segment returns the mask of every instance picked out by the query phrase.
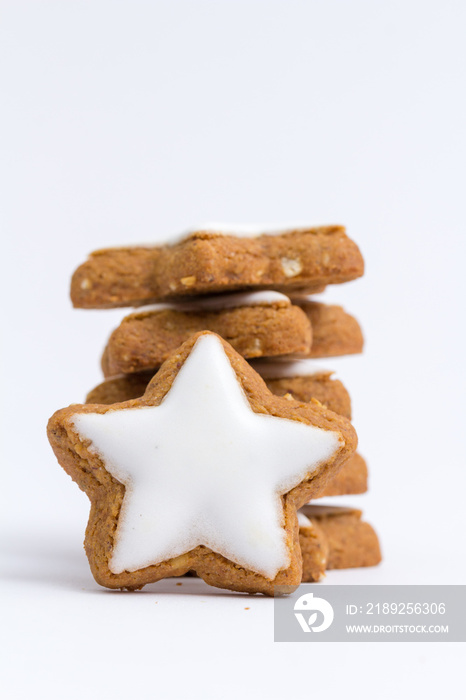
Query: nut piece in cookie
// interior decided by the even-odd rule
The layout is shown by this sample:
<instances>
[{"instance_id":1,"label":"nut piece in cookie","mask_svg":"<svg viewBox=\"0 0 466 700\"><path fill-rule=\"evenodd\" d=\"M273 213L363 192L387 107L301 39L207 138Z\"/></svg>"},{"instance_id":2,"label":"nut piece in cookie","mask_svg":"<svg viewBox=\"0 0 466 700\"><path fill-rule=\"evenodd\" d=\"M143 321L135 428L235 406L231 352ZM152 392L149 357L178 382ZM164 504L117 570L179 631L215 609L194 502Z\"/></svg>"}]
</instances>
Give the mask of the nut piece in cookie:
<instances>
[{"instance_id":1,"label":"nut piece in cookie","mask_svg":"<svg viewBox=\"0 0 466 700\"><path fill-rule=\"evenodd\" d=\"M108 587L136 589L169 576L177 576L193 570L208 583L222 588L273 595L301 582L301 561L296 513L356 449L357 437L349 421L318 405L308 405L273 396L244 359L216 334L201 332L187 341L164 363L141 398L113 405L73 405L54 414L49 422L48 435L59 462L92 500L85 545L93 574L98 582Z\"/></svg>"},{"instance_id":2,"label":"nut piece in cookie","mask_svg":"<svg viewBox=\"0 0 466 700\"><path fill-rule=\"evenodd\" d=\"M358 247L346 234L343 226L326 226L316 227L291 225L247 227L216 224L200 226L186 233L181 239L159 246L138 246L97 250L74 273L71 285L71 298L74 306L80 308L107 308L125 306L138 306L154 302L200 295L246 290L272 289L286 293L294 291L308 294L320 291L328 284L344 283L362 276L365 265Z\"/></svg>"}]
</instances>

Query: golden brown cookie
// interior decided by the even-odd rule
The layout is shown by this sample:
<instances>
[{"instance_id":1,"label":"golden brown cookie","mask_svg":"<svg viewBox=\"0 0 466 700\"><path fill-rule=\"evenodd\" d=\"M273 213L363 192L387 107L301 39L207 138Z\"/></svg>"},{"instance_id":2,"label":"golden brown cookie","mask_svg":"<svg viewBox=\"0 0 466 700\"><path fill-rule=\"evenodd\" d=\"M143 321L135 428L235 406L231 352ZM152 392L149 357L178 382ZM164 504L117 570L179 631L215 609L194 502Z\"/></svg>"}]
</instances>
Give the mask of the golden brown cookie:
<instances>
[{"instance_id":1,"label":"golden brown cookie","mask_svg":"<svg viewBox=\"0 0 466 700\"><path fill-rule=\"evenodd\" d=\"M149 383L156 373L153 369L145 372L139 372L131 374L115 376L107 379L95 387L87 394L85 404L96 403L108 405L114 403L118 403L141 397L144 393Z\"/></svg>"},{"instance_id":2,"label":"golden brown cookie","mask_svg":"<svg viewBox=\"0 0 466 700\"><path fill-rule=\"evenodd\" d=\"M336 475L330 480L322 491L314 496L314 499L332 496L345 495L352 495L365 493L368 489L368 471L366 462L362 456L356 451L347 461Z\"/></svg>"},{"instance_id":3,"label":"golden brown cookie","mask_svg":"<svg viewBox=\"0 0 466 700\"><path fill-rule=\"evenodd\" d=\"M316 523L307 518L300 509L298 513L299 533L299 539L303 563L303 569L302 582L318 582L324 578L328 560L329 550L329 546L326 538L323 532Z\"/></svg>"},{"instance_id":4,"label":"golden brown cookie","mask_svg":"<svg viewBox=\"0 0 466 700\"><path fill-rule=\"evenodd\" d=\"M266 384L273 393L279 396L285 396L287 393L297 400L302 401L307 403L313 399L318 400L321 404L326 406L331 410L351 419L351 403L349 395L341 381L331 378L331 372L325 372L312 376L298 376L284 379L269 379L265 378Z\"/></svg>"},{"instance_id":5,"label":"golden brown cookie","mask_svg":"<svg viewBox=\"0 0 466 700\"><path fill-rule=\"evenodd\" d=\"M295 298L292 303L299 305L306 314L312 324L313 336L312 345L308 356L314 358L338 356L361 353L363 349L364 341L361 328L357 320L340 306L323 304L323 303Z\"/></svg>"},{"instance_id":6,"label":"golden brown cookie","mask_svg":"<svg viewBox=\"0 0 466 700\"><path fill-rule=\"evenodd\" d=\"M289 353L307 354L310 350L312 337L310 321L299 307L291 305L289 298L277 292L263 291L258 292L223 295L201 298L181 305L144 308L124 318L119 327L111 334L102 358L102 369L105 377L144 371L157 368L169 357L171 353L196 332L207 330L217 333L231 344L234 349L246 358L281 355Z\"/></svg>"},{"instance_id":7,"label":"golden brown cookie","mask_svg":"<svg viewBox=\"0 0 466 700\"><path fill-rule=\"evenodd\" d=\"M317 404L305 404L271 395L260 376L224 341L214 333L197 333L164 363L141 398L113 405L72 405L55 413L48 423L49 440L62 467L91 498L91 511L84 544L95 580L110 588L136 589L169 576L178 576L192 569L208 583L222 588L273 595L300 583L302 574L296 511L335 474L356 448L357 436L349 421Z\"/></svg>"},{"instance_id":8,"label":"golden brown cookie","mask_svg":"<svg viewBox=\"0 0 466 700\"><path fill-rule=\"evenodd\" d=\"M285 358L278 358L274 361L264 359L251 361L251 365L264 379L272 393L281 396L289 394L297 400L305 402L316 400L335 412L351 419L351 402L349 394L343 384L338 380L332 378L333 371L319 367L311 360L285 360Z\"/></svg>"},{"instance_id":9,"label":"golden brown cookie","mask_svg":"<svg viewBox=\"0 0 466 700\"><path fill-rule=\"evenodd\" d=\"M361 520L362 512L356 509L343 507L331 506L305 505L300 511L300 541L303 552L303 582L320 580L321 576L315 577L319 571L320 551L325 551L325 544L328 548L325 569L339 569L374 566L382 560L378 537L370 524ZM311 522L311 529L306 528L303 516ZM317 548L316 539L321 547Z\"/></svg>"},{"instance_id":10,"label":"golden brown cookie","mask_svg":"<svg viewBox=\"0 0 466 700\"><path fill-rule=\"evenodd\" d=\"M343 384L338 380L332 379L330 371L322 370L322 373L306 376L277 379L263 378L270 391L278 396L290 395L296 400L306 403L314 399L334 412L351 419L351 404L349 395ZM95 403L110 404L141 397L155 373L154 369L148 371L110 377L90 391L86 398L86 403ZM253 368L261 375L261 370L256 364L252 363Z\"/></svg>"},{"instance_id":11,"label":"golden brown cookie","mask_svg":"<svg viewBox=\"0 0 466 700\"><path fill-rule=\"evenodd\" d=\"M71 286L71 298L74 306L80 308L107 308L125 306L137 306L154 302L200 295L246 290L272 289L285 292L296 291L310 293L320 292L325 285L346 282L360 277L364 270L363 258L356 244L348 238L343 226L328 226L313 228L282 227L279 231L268 231L260 228L243 238L245 231L220 225L212 227L203 226L175 243L157 246L140 246L97 250L74 273Z\"/></svg>"},{"instance_id":12,"label":"golden brown cookie","mask_svg":"<svg viewBox=\"0 0 466 700\"><path fill-rule=\"evenodd\" d=\"M156 370L172 351L193 334L202 330L210 330L219 334L246 358L252 358L297 355L315 358L358 353L362 351L363 343L362 333L357 321L340 307L311 302L299 302L292 306L287 296L271 291L255 292L199 298L185 302L181 305L146 307L124 318L119 327L111 334L102 358L102 368L105 377L149 370Z\"/></svg>"}]
</instances>

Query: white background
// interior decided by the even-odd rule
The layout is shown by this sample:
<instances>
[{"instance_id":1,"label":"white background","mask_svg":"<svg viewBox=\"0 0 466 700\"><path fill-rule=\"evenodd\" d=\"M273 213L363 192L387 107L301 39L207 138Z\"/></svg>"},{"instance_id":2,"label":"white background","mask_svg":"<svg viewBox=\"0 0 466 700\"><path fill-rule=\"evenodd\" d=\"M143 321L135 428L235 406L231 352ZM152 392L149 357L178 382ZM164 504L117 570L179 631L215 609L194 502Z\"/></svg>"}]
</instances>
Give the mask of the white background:
<instances>
[{"instance_id":1,"label":"white background","mask_svg":"<svg viewBox=\"0 0 466 700\"><path fill-rule=\"evenodd\" d=\"M464 309L465 245L464 217L466 108L464 86L466 5L460 1L285 1L21 1L2 2L0 34L2 106L2 336L2 513L5 548L3 685L9 698L127 698L142 694L163 698L306 698L312 695L370 698L459 696L461 644L273 644L273 601L209 589L201 582L162 582L135 594L106 592L93 582L81 544L88 513L87 499L58 466L45 438L46 419L58 408L80 400L101 379L97 362L106 339L125 311L78 311L71 308L67 291L72 270L96 247L156 240L202 220L251 221L308 220L315 223L344 223L363 251L368 271L362 280L327 290L321 299L341 303L361 320L367 340L365 355L324 363L335 368L351 392L361 451L370 463L370 494L338 500L362 508L381 536L385 562L379 568L329 573L329 583L465 583Z\"/></svg>"}]
</instances>

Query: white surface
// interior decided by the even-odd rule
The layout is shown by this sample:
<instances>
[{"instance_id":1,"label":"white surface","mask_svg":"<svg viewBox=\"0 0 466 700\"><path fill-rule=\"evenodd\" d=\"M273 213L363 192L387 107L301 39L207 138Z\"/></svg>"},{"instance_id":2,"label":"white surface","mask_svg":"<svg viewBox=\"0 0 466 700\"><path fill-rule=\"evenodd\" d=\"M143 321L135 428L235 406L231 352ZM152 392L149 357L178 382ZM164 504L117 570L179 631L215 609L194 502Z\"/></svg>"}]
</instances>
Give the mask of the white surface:
<instances>
[{"instance_id":1,"label":"white surface","mask_svg":"<svg viewBox=\"0 0 466 700\"><path fill-rule=\"evenodd\" d=\"M2 71L2 262L4 354L1 365L3 393L2 516L7 536L3 603L6 626L2 679L9 698L127 698L129 693L151 692L162 698L230 698L253 696L303 698L312 694L365 698L456 696L462 680L459 645L277 645L272 642L272 601L216 592L195 581L176 587L170 581L133 595L105 592L93 583L81 545L88 510L86 499L56 464L45 437L45 421L55 409L82 398L101 378L97 362L105 341L126 311L72 311L68 297L69 275L93 248L159 239L201 220L313 220L317 223L345 223L365 255L368 270L363 280L328 290L321 299L341 303L361 320L367 339L365 355L331 362L353 397L355 424L372 473L370 494L337 501L362 507L381 535L385 560L377 569L331 573L329 582L465 582L464 311L464 269L465 55L463 2L392 1L219 2L24 2L3 2L0 43Z\"/></svg>"}]
</instances>

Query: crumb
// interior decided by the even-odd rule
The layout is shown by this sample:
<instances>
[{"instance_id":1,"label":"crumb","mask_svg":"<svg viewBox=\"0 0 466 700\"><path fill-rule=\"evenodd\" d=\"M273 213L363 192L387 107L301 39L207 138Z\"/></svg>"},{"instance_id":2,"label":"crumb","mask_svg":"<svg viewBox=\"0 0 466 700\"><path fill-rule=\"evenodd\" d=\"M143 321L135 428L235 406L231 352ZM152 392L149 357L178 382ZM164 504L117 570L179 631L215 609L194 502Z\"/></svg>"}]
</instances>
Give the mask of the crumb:
<instances>
[{"instance_id":1,"label":"crumb","mask_svg":"<svg viewBox=\"0 0 466 700\"><path fill-rule=\"evenodd\" d=\"M181 582L177 582L176 585L177 586L182 586L182 583Z\"/></svg>"}]
</instances>

